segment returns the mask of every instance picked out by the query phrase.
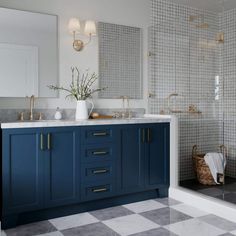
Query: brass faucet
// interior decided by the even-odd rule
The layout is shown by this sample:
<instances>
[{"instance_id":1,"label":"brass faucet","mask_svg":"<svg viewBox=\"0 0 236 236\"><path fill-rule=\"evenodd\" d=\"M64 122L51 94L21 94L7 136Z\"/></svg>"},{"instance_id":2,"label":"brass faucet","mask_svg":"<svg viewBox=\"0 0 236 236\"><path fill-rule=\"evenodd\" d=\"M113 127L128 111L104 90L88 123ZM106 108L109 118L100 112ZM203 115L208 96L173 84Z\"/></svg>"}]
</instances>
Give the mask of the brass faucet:
<instances>
[{"instance_id":1,"label":"brass faucet","mask_svg":"<svg viewBox=\"0 0 236 236\"><path fill-rule=\"evenodd\" d=\"M30 98L30 117L29 118L31 121L34 120L33 110L35 101L35 97L33 94Z\"/></svg>"},{"instance_id":2,"label":"brass faucet","mask_svg":"<svg viewBox=\"0 0 236 236\"><path fill-rule=\"evenodd\" d=\"M130 108L130 97L128 96L121 96L120 98L122 99L123 107L122 118L127 118L125 117L130 118L132 117L132 116ZM125 99L127 102L127 106L125 109Z\"/></svg>"}]
</instances>

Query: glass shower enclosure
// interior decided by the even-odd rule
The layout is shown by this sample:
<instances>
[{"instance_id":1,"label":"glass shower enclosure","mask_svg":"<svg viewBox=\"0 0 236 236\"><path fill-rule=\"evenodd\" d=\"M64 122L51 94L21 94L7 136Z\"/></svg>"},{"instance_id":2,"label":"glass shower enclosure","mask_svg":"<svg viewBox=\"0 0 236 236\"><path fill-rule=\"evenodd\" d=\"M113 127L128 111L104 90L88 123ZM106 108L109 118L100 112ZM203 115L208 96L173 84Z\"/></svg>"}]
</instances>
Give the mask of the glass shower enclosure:
<instances>
[{"instance_id":1,"label":"glass shower enclosure","mask_svg":"<svg viewBox=\"0 0 236 236\"><path fill-rule=\"evenodd\" d=\"M216 2L219 5L212 10L177 4L175 0L151 0L152 17L149 32L149 113L158 114L172 114L179 117L179 184L184 187L236 204L236 79L236 3L226 1ZM196 167L193 161L193 153L203 155L210 152L221 153L226 157L227 162L225 172L225 183L220 185L212 185L200 184L196 177Z\"/></svg>"}]
</instances>

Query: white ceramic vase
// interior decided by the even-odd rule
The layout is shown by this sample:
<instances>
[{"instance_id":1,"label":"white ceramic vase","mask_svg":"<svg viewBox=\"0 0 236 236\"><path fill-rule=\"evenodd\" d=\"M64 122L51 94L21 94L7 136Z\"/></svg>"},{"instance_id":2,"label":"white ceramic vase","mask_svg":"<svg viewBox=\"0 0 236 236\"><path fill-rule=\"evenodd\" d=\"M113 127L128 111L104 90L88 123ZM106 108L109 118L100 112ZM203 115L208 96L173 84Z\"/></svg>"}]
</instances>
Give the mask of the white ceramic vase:
<instances>
[{"instance_id":1,"label":"white ceramic vase","mask_svg":"<svg viewBox=\"0 0 236 236\"><path fill-rule=\"evenodd\" d=\"M85 100L79 100L77 101L76 110L75 119L78 120L87 120L92 112L92 111L94 107L94 105L92 101L88 101L92 106L89 112L88 113L87 101Z\"/></svg>"}]
</instances>

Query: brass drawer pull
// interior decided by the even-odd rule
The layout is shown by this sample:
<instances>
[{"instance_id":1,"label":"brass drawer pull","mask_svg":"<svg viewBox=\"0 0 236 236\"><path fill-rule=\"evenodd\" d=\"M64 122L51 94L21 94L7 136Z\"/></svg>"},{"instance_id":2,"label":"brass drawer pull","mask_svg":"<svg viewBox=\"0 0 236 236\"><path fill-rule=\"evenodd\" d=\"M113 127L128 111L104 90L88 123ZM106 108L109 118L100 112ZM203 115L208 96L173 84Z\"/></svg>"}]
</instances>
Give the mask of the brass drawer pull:
<instances>
[{"instance_id":1,"label":"brass drawer pull","mask_svg":"<svg viewBox=\"0 0 236 236\"><path fill-rule=\"evenodd\" d=\"M107 136L109 134L106 132L97 132L92 134L94 135L92 136Z\"/></svg>"},{"instance_id":2,"label":"brass drawer pull","mask_svg":"<svg viewBox=\"0 0 236 236\"><path fill-rule=\"evenodd\" d=\"M44 148L44 136L41 132L40 137L40 148L43 152Z\"/></svg>"},{"instance_id":3,"label":"brass drawer pull","mask_svg":"<svg viewBox=\"0 0 236 236\"><path fill-rule=\"evenodd\" d=\"M101 192L105 192L109 189L105 188L100 188L96 189L92 189L92 192L97 193Z\"/></svg>"},{"instance_id":4,"label":"brass drawer pull","mask_svg":"<svg viewBox=\"0 0 236 236\"><path fill-rule=\"evenodd\" d=\"M95 170L94 169L93 174L103 174L108 172L108 170L106 169L103 169L99 170Z\"/></svg>"},{"instance_id":5,"label":"brass drawer pull","mask_svg":"<svg viewBox=\"0 0 236 236\"><path fill-rule=\"evenodd\" d=\"M109 153L106 151L95 151L91 153L94 155L105 155Z\"/></svg>"},{"instance_id":6,"label":"brass drawer pull","mask_svg":"<svg viewBox=\"0 0 236 236\"><path fill-rule=\"evenodd\" d=\"M142 129L142 143L146 142L145 141L145 129Z\"/></svg>"},{"instance_id":7,"label":"brass drawer pull","mask_svg":"<svg viewBox=\"0 0 236 236\"><path fill-rule=\"evenodd\" d=\"M149 127L147 131L147 137L148 135L147 139L148 137L148 143L152 142L151 141L151 129Z\"/></svg>"},{"instance_id":8,"label":"brass drawer pull","mask_svg":"<svg viewBox=\"0 0 236 236\"><path fill-rule=\"evenodd\" d=\"M47 135L47 149L50 150L51 148L51 135L49 132Z\"/></svg>"}]
</instances>

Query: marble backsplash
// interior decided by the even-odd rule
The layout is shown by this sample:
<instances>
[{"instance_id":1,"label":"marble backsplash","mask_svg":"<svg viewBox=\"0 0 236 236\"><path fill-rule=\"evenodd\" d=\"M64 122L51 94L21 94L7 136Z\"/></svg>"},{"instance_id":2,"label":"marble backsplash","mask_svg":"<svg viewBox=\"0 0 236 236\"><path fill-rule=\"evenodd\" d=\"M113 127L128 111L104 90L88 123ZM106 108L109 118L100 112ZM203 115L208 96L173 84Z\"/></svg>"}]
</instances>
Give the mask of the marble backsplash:
<instances>
[{"instance_id":1,"label":"marble backsplash","mask_svg":"<svg viewBox=\"0 0 236 236\"><path fill-rule=\"evenodd\" d=\"M0 109L0 123L7 122L13 122L19 120L21 111L22 112L24 112L24 120L29 120L29 110L19 109ZM42 116L42 119L47 120L55 120L54 115L56 111L55 109L34 109L34 119L37 120L39 119L39 115L41 112ZM67 120L74 120L75 118L75 109L59 109L62 113L62 119ZM113 115L116 113L120 113L125 110L121 109L94 109L93 112L98 112L99 114L106 115ZM138 109L132 109L130 110L132 115L132 117L138 117L144 114L145 113L145 109L141 108L136 108Z\"/></svg>"}]
</instances>

